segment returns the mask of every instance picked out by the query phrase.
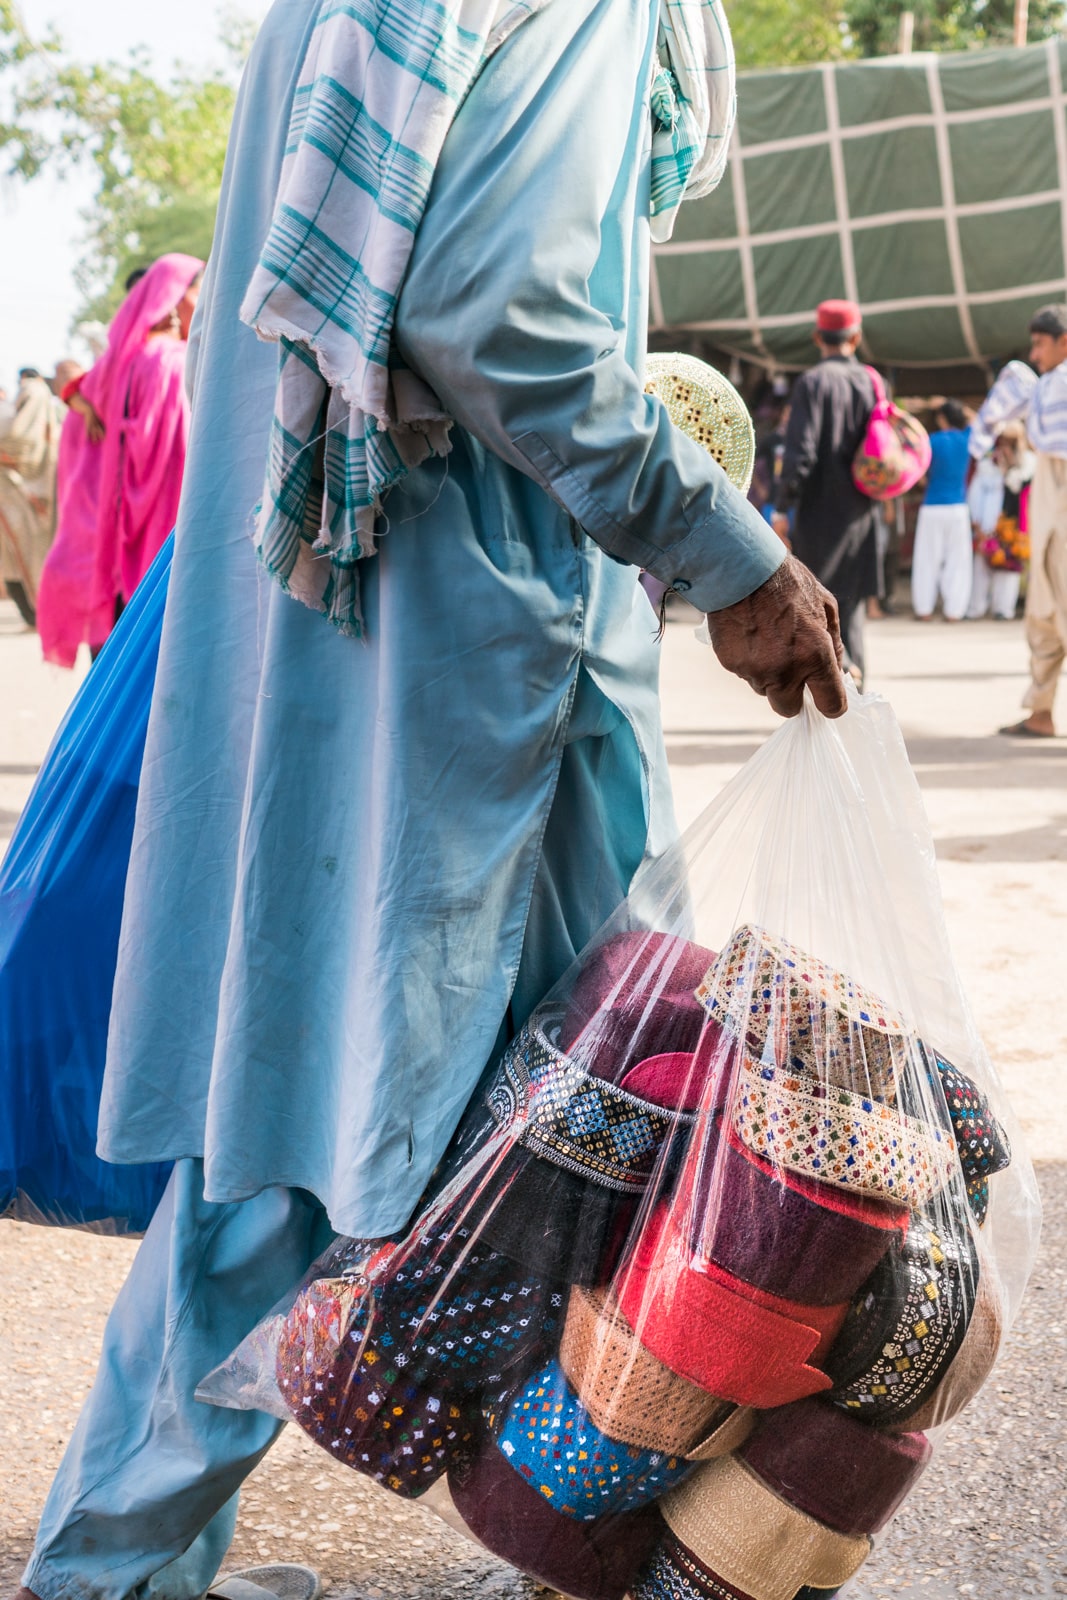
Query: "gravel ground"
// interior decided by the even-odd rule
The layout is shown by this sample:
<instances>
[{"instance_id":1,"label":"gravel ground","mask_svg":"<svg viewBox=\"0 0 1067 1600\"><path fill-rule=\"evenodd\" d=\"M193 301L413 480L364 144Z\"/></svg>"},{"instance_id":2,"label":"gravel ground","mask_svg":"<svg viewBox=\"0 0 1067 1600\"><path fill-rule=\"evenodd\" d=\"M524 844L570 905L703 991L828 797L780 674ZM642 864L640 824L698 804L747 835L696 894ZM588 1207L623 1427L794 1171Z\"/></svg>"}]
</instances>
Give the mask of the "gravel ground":
<instances>
[{"instance_id":1,"label":"gravel ground","mask_svg":"<svg viewBox=\"0 0 1067 1600\"><path fill-rule=\"evenodd\" d=\"M1044 1245L1032 1284L1002 1361L979 1398L948 1432L926 1477L848 1593L850 1600L894 1600L899 1594L992 1600L1067 1594L1067 1163L1038 1168L1045 1209ZM0 1589L14 1586L32 1541L36 1514L93 1371L104 1318L131 1258L129 1243L0 1223L0 1385L5 1478L0 1506ZM228 1567L281 1559L307 1560L323 1573L334 1595L353 1600L527 1600L536 1588L455 1533L425 1509L395 1499L329 1460L292 1427L248 1482Z\"/></svg>"}]
</instances>

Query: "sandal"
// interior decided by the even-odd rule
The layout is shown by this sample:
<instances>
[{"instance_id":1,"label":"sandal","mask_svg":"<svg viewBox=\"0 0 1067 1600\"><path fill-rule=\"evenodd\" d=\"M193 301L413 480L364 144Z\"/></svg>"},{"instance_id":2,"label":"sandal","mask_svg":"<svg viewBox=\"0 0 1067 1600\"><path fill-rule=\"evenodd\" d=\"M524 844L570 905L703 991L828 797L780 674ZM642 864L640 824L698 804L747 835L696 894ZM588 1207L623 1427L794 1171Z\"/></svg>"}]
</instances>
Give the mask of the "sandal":
<instances>
[{"instance_id":1,"label":"sandal","mask_svg":"<svg viewBox=\"0 0 1067 1600\"><path fill-rule=\"evenodd\" d=\"M320 1600L324 1589L321 1578L312 1568L298 1564L276 1563L242 1570L230 1574L212 1585L204 1600Z\"/></svg>"},{"instance_id":2,"label":"sandal","mask_svg":"<svg viewBox=\"0 0 1067 1600\"><path fill-rule=\"evenodd\" d=\"M997 732L1001 736L1036 739L1047 739L1057 737L1054 732L1049 733L1041 732L1030 727L1026 720L1019 723L1002 727Z\"/></svg>"}]
</instances>

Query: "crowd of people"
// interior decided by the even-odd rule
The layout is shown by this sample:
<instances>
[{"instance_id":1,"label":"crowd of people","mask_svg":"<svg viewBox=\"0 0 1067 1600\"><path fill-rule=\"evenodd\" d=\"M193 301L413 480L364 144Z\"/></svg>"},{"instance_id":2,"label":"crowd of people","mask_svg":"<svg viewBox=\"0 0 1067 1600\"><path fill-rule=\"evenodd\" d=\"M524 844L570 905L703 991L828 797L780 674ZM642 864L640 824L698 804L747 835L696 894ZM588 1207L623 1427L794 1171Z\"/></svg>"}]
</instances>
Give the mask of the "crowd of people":
<instances>
[{"instance_id":1,"label":"crowd of people","mask_svg":"<svg viewBox=\"0 0 1067 1600\"><path fill-rule=\"evenodd\" d=\"M1061 572L1067 519L1061 513L1061 469L1067 434L1067 393L1063 393L1067 352L1067 306L1051 305L1038 310L1030 321L1030 365L1013 361L1004 368L978 411L944 396L928 401L930 463L922 482L911 559L911 604L916 619L929 622L938 610L947 623L984 618L1014 619L1026 594L1026 623L1033 670L1028 719L999 731L1018 736L1053 736L1052 705L1067 642L1067 581ZM857 357L862 341L861 311L852 301L826 301L817 310L814 337L820 359L791 385L780 377L768 388L763 436L758 449L751 498L787 545L809 566L836 597L849 661L858 680L863 681L865 620L891 606L893 583L887 576L887 511L854 481L852 464L875 403L874 374Z\"/></svg>"},{"instance_id":2,"label":"crowd of people","mask_svg":"<svg viewBox=\"0 0 1067 1600\"><path fill-rule=\"evenodd\" d=\"M188 255L170 254L129 275L123 301L109 327L106 347L88 371L74 361L61 361L49 380L33 367L22 369L14 402L0 402L0 577L27 624L38 628L45 660L70 668L84 642L95 655L176 521L185 459L190 413L184 377L187 343L204 263Z\"/></svg>"}]
</instances>

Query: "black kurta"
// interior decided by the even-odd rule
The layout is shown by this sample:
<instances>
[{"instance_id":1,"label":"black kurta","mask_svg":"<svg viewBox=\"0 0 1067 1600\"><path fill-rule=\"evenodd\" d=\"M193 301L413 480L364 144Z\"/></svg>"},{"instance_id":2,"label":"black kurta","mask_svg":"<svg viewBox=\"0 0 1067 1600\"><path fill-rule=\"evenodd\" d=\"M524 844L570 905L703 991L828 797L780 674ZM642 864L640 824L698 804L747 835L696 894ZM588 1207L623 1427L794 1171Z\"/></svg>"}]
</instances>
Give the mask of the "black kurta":
<instances>
[{"instance_id":1,"label":"black kurta","mask_svg":"<svg viewBox=\"0 0 1067 1600\"><path fill-rule=\"evenodd\" d=\"M797 379L786 436L779 507L797 507L791 547L837 599L847 645L854 616L866 598L879 592L875 505L852 482L851 465L875 402L874 386L866 370L854 357L841 355L824 359Z\"/></svg>"}]
</instances>

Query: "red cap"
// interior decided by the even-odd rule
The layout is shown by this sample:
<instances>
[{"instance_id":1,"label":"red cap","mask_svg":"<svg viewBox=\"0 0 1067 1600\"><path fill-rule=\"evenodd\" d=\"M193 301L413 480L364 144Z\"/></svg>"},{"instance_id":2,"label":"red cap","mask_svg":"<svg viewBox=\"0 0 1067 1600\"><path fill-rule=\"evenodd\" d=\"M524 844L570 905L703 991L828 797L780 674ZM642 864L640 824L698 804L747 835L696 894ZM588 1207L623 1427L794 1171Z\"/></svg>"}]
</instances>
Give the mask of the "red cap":
<instances>
[{"instance_id":1,"label":"red cap","mask_svg":"<svg viewBox=\"0 0 1067 1600\"><path fill-rule=\"evenodd\" d=\"M860 306L851 300L826 300L816 308L816 331L828 333L847 334L859 331L862 319Z\"/></svg>"}]
</instances>

